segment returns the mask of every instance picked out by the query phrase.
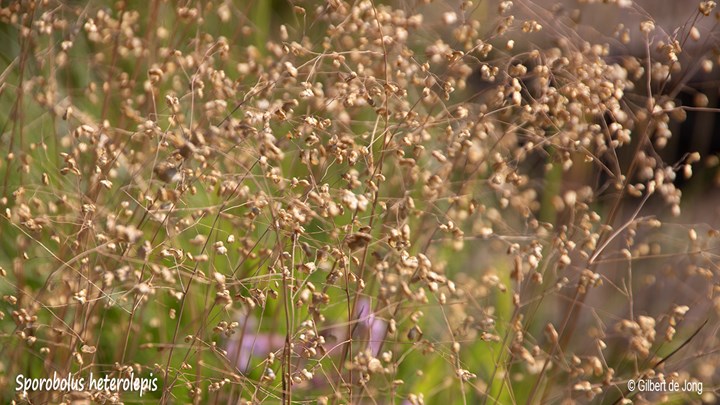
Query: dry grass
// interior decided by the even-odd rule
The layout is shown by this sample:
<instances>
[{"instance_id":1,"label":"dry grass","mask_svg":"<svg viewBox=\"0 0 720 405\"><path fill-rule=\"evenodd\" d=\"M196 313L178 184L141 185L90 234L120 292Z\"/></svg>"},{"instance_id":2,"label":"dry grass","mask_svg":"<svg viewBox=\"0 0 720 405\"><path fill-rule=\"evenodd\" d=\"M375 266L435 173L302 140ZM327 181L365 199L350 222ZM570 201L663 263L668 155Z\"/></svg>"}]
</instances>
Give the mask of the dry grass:
<instances>
[{"instance_id":1,"label":"dry grass","mask_svg":"<svg viewBox=\"0 0 720 405\"><path fill-rule=\"evenodd\" d=\"M3 402L28 403L362 403L579 403L714 402L718 380L719 223L710 213L689 220L677 179L718 164L718 155L691 152L671 161L661 152L680 135L671 128L689 114L715 111L704 93L696 91L694 106L679 105L678 97L694 75L718 76L714 1L689 4L687 19L671 18L626 1L584 6L624 24L611 34L579 35L574 8L552 10L531 2L470 2L276 1L178 3L125 1L89 4L51 1L5 2L0 10L0 139L2 188L0 310L0 394ZM54 374L157 377L158 390L144 393L107 390L15 392L17 376L48 378ZM629 392L628 380L702 382L703 392L659 393ZM706 178L691 184L707 187L715 182Z\"/></svg>"}]
</instances>

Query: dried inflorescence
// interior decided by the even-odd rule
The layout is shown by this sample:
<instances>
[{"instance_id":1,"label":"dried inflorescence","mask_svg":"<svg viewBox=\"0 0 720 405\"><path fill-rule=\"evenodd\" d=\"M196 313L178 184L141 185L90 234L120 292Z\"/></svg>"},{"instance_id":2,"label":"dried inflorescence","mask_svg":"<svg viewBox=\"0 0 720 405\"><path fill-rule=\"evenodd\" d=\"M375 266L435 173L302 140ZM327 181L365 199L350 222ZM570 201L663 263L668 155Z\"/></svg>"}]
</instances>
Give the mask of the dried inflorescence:
<instances>
[{"instance_id":1,"label":"dried inflorescence","mask_svg":"<svg viewBox=\"0 0 720 405\"><path fill-rule=\"evenodd\" d=\"M634 399L625 382L662 373L717 383L714 327L700 326L705 318L717 326L717 223L685 226L682 218L680 180L720 160L694 151L670 161L661 151L677 140L676 124L696 111L711 112L711 95L695 88L692 107L681 103L691 72L715 75L714 1L698 2L688 22L640 13L640 6L626 1L545 10L525 1L501 1L488 9L470 1L418 2L329 1L291 3L271 18L270 2L212 2L181 7L152 1L149 14L133 2L82 6L50 1L13 2L0 8L0 19L14 42L1 48L10 63L0 76L0 101L7 116L2 134L8 153L0 168L4 176L2 242L8 254L2 262L4 361L0 383L6 400L59 401L88 398L100 401L134 400L131 393L87 390L83 393L12 392L13 376L31 369L35 372L159 375L158 392L145 394L159 401L291 402L382 403L401 398L412 404L449 400L514 402ZM614 33L581 37L581 13L592 9L617 22ZM677 347L689 346L702 353L703 365L693 362ZM617 13L630 7L644 17L634 21Z\"/></svg>"}]
</instances>

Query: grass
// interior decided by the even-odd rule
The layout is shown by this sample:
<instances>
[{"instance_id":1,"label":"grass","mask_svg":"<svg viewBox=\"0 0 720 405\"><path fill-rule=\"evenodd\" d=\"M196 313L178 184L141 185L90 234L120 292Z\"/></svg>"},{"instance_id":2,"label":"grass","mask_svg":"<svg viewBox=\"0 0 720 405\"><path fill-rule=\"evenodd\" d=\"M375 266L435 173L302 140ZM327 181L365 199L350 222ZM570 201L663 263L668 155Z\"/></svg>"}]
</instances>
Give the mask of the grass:
<instances>
[{"instance_id":1,"label":"grass","mask_svg":"<svg viewBox=\"0 0 720 405\"><path fill-rule=\"evenodd\" d=\"M642 0L626 15L606 4L598 11L627 24L656 18L656 29L635 33L624 54L598 45L582 46L565 17L552 18L527 4L393 1L322 2L244 1L177 4L161 2L7 3L0 12L0 137L2 190L0 228L0 399L7 403L111 402L138 403L317 403L398 404L708 402L716 401L718 223L702 203L711 196L713 151L684 152L673 160L661 151L668 142L665 126L695 108L677 104L694 68L713 62L712 1L695 5L688 20L669 21L660 9L641 13ZM54 374L154 380L158 386L140 396L136 390L16 390L18 376L46 379ZM662 380L702 382L704 392L630 392L627 381ZM656 45L676 39L681 50ZM680 68L670 76L651 73Z\"/></svg>"}]
</instances>

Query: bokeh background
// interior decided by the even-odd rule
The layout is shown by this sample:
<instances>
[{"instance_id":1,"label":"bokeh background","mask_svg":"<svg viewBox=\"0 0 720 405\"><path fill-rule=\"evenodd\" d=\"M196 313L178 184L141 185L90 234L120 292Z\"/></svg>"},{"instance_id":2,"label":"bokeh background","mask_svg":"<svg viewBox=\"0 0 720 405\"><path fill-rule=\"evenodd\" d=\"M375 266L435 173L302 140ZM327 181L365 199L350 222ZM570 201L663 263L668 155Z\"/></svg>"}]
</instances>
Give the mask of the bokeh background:
<instances>
[{"instance_id":1,"label":"bokeh background","mask_svg":"<svg viewBox=\"0 0 720 405\"><path fill-rule=\"evenodd\" d=\"M0 399L20 403L449 403L715 403L718 378L718 239L720 223L717 18L713 2L639 1L594 2L466 1L116 1L47 1L3 1L0 10L0 262ZM45 378L57 374L158 377L157 392L16 392L16 376ZM631 378L703 382L703 393L636 393L626 389Z\"/></svg>"}]
</instances>

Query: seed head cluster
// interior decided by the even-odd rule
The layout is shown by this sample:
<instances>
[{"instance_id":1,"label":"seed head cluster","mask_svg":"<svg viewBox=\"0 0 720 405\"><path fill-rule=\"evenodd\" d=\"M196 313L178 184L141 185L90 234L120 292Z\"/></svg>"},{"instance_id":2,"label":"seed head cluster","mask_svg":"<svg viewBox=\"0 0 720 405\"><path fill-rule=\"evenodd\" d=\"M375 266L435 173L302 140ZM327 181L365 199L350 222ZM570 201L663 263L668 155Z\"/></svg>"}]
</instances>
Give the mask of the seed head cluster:
<instances>
[{"instance_id":1,"label":"seed head cluster","mask_svg":"<svg viewBox=\"0 0 720 405\"><path fill-rule=\"evenodd\" d=\"M57 373L158 376L158 391L145 393L153 402L232 403L436 403L655 402L663 399L717 401L716 394L628 392L627 380L665 379L717 385L719 285L716 251L720 245L717 219L688 214L680 183L708 189L720 184L718 155L693 152L671 161L662 153L684 135L673 130L693 113L713 113L718 87L696 89L692 106L678 99L695 73L717 78L718 57L715 1L687 2L689 19L672 25L631 1L565 1L569 9L537 9L528 1L307 1L113 2L87 3L30 0L6 2L0 8L1 54L6 66L0 69L1 175L0 226L0 398L17 403L133 402L137 393L102 390L79 392L15 392L15 375L45 377ZM618 23L612 35L583 38L547 15L554 11L577 23L587 2ZM641 16L631 27L622 12Z\"/></svg>"}]
</instances>

